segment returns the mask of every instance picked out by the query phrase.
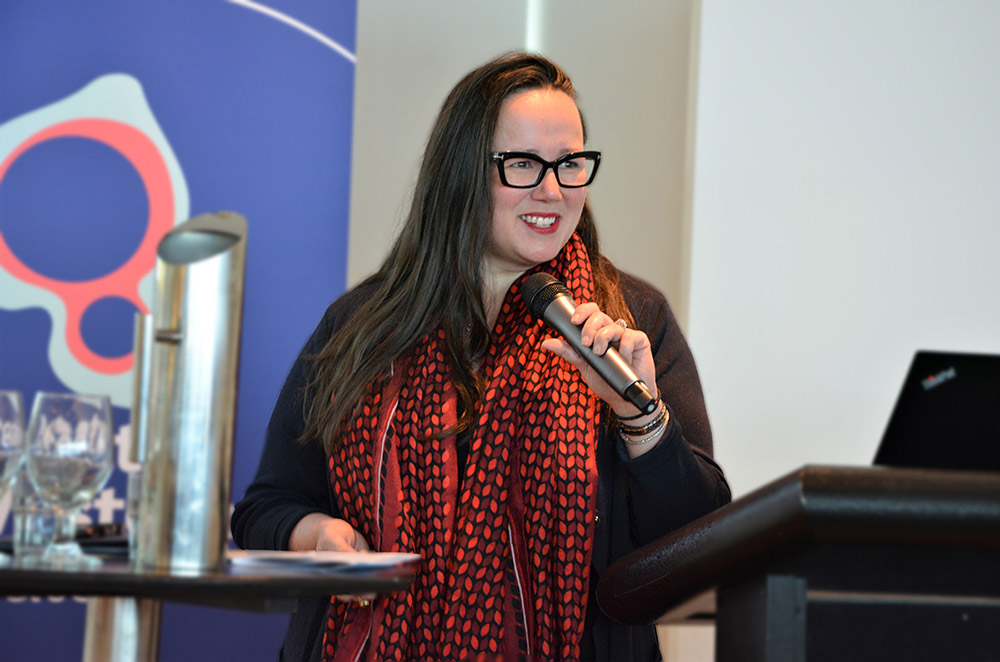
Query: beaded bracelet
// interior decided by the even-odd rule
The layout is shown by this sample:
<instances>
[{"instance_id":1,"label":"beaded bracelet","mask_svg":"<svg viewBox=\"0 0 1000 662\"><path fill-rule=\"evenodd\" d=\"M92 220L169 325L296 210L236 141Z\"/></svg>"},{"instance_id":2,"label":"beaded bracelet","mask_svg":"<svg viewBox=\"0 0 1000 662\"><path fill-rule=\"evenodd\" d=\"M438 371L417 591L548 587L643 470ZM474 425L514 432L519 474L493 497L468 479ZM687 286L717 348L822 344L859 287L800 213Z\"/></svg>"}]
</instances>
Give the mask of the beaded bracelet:
<instances>
[{"instance_id":1,"label":"beaded bracelet","mask_svg":"<svg viewBox=\"0 0 1000 662\"><path fill-rule=\"evenodd\" d=\"M619 436L626 445L631 447L642 446L652 441L657 440L660 438L666 426L664 425L655 429L646 436L638 438L632 438L620 433Z\"/></svg>"},{"instance_id":2,"label":"beaded bracelet","mask_svg":"<svg viewBox=\"0 0 1000 662\"><path fill-rule=\"evenodd\" d=\"M619 433L632 437L645 435L656 429L664 423L667 415L667 411L661 400L655 419L642 426L637 426L619 425Z\"/></svg>"}]
</instances>

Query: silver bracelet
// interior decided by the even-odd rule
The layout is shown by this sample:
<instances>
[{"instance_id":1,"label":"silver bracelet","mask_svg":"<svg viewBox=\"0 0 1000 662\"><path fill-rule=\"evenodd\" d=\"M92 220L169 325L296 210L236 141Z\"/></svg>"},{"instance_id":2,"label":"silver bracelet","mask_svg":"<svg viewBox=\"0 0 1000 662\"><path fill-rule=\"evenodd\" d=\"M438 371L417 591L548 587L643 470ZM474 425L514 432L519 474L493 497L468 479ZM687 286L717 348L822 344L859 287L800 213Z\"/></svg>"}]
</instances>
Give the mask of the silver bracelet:
<instances>
[{"instance_id":1,"label":"silver bracelet","mask_svg":"<svg viewBox=\"0 0 1000 662\"><path fill-rule=\"evenodd\" d=\"M658 439L666 429L666 421L663 419L657 427L647 434L639 437L632 437L619 430L619 435L623 442L628 446L643 446L654 440Z\"/></svg>"},{"instance_id":2,"label":"silver bracelet","mask_svg":"<svg viewBox=\"0 0 1000 662\"><path fill-rule=\"evenodd\" d=\"M623 423L619 418L618 428L621 433L633 437L645 435L660 428L666 419L667 415L667 411L665 406L661 399L659 402L655 417L644 425L640 426L633 426Z\"/></svg>"}]
</instances>

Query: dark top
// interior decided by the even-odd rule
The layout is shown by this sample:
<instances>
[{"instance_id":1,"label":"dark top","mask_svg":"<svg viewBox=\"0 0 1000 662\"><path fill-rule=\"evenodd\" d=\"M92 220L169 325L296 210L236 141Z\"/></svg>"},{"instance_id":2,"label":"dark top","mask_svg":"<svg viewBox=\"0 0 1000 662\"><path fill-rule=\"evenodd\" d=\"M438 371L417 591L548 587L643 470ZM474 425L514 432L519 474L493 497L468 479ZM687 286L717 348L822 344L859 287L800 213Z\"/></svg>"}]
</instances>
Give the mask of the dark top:
<instances>
[{"instance_id":1,"label":"dark top","mask_svg":"<svg viewBox=\"0 0 1000 662\"><path fill-rule=\"evenodd\" d=\"M599 481L591 585L583 655L604 662L646 662L660 659L653 626L619 626L601 613L592 593L601 575L616 559L729 502L732 496L721 469L713 460L711 433L699 378L690 350L664 297L649 284L623 273L621 287L638 329L647 333L652 345L659 391L670 412L669 426L655 448L639 458L630 460L621 440L607 436L602 425L596 452ZM233 513L232 528L236 544L246 549L287 549L291 531L300 519L313 511L339 516L327 475L325 453L320 443L296 443L304 429L302 395L310 363L301 357L317 353L331 335L374 290L368 282L348 292L330 306L291 370L273 410L257 475ZM322 627L329 599L303 599L293 614L285 640L282 659L295 660L319 659Z\"/></svg>"}]
</instances>

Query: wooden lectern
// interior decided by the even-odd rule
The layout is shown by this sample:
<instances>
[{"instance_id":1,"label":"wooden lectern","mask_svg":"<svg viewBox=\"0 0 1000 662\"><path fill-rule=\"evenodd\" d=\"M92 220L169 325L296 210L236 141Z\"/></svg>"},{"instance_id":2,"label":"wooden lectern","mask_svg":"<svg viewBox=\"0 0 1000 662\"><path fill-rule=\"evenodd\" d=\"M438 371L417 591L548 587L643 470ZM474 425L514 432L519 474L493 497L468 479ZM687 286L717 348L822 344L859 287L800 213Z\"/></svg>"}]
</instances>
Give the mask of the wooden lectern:
<instances>
[{"instance_id":1,"label":"wooden lectern","mask_svg":"<svg viewBox=\"0 0 1000 662\"><path fill-rule=\"evenodd\" d=\"M718 662L795 662L917 660L1000 660L1000 473L903 469L806 466L619 560L605 573L598 586L598 603L611 618L624 623L670 622L714 611L716 620L716 658Z\"/></svg>"}]
</instances>

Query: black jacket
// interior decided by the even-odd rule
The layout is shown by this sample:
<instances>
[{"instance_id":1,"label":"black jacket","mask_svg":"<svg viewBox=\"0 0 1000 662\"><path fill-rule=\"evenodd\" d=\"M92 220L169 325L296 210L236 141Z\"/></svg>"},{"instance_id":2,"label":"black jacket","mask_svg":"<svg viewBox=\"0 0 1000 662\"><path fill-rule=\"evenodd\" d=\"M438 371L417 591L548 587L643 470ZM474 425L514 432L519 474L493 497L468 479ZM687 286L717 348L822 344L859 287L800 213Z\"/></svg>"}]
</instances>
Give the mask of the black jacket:
<instances>
[{"instance_id":1,"label":"black jacket","mask_svg":"<svg viewBox=\"0 0 1000 662\"><path fill-rule=\"evenodd\" d=\"M629 459L621 442L602 432L597 446L598 492L591 583L583 657L604 662L649 662L660 659L653 627L616 625L600 611L593 596L596 583L607 567L621 556L729 502L730 492L720 467L713 461L711 433L700 383L690 350L664 297L651 286L624 273L620 284L638 329L646 332L652 342L659 391L671 414L668 429L656 448L635 460ZM301 357L316 353L331 335L372 292L372 284L364 284L342 296L330 306L292 368L277 401L268 426L266 442L257 475L232 515L232 532L239 547L250 549L287 549L291 530L302 517L316 511L338 516L327 477L325 454L320 443L297 444L304 428L301 397L310 363ZM282 660L320 660L320 642L329 598L304 598L293 613L282 652Z\"/></svg>"}]
</instances>

